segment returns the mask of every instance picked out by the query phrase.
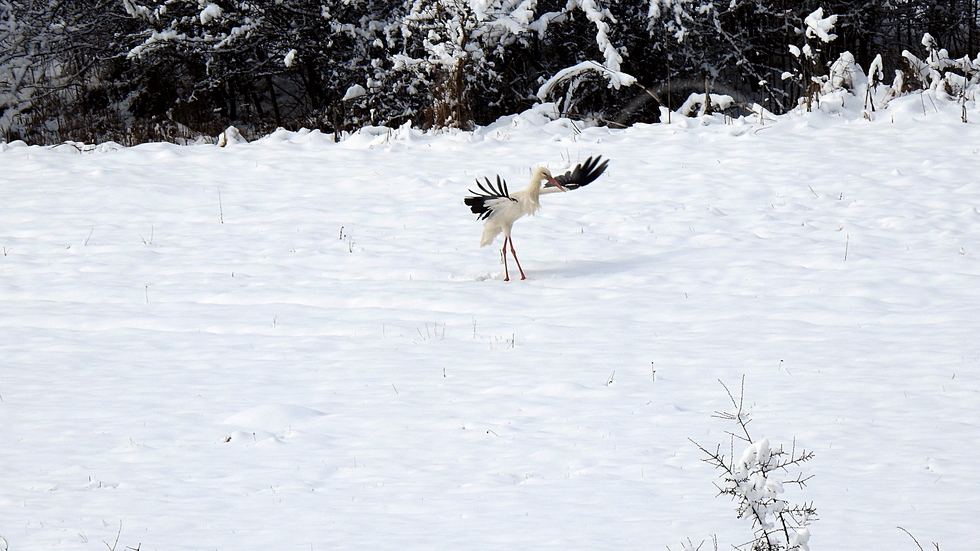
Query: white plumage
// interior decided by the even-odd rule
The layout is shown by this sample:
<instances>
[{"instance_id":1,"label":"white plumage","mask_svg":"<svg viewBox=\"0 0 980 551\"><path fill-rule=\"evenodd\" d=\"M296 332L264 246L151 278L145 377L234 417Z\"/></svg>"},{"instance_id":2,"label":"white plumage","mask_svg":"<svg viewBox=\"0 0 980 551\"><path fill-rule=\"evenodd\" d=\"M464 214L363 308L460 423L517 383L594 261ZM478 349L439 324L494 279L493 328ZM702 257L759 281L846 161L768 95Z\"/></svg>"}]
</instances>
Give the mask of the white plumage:
<instances>
[{"instance_id":1,"label":"white plumage","mask_svg":"<svg viewBox=\"0 0 980 551\"><path fill-rule=\"evenodd\" d=\"M555 178L547 168L539 167L534 170L527 188L510 194L506 182L497 176L495 186L488 178L484 178L486 185L477 180L480 191L468 190L475 195L464 198L464 201L479 218L485 220L483 232L480 243L481 247L489 245L500 233L504 233L504 243L501 252L505 268L505 281L510 281L506 257L508 245L520 272L522 280L526 278L518 260L512 243L511 232L513 223L524 215L532 215L541 208L539 200L540 195L577 189L589 184L600 176L609 164L607 160L600 165L601 156L594 159L590 157L570 171Z\"/></svg>"}]
</instances>

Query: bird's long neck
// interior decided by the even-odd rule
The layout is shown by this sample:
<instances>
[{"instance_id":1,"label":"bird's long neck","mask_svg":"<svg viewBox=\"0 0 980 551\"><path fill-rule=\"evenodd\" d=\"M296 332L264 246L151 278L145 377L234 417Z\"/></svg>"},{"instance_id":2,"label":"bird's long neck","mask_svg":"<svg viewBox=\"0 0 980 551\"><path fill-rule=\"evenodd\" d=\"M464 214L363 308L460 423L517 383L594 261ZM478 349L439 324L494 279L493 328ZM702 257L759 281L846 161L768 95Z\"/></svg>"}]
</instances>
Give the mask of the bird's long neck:
<instances>
[{"instance_id":1,"label":"bird's long neck","mask_svg":"<svg viewBox=\"0 0 980 551\"><path fill-rule=\"evenodd\" d=\"M546 169L539 167L533 171L528 187L525 190L523 198L526 202L528 209L532 213L540 208L539 198L541 191L541 182L546 179Z\"/></svg>"}]
</instances>

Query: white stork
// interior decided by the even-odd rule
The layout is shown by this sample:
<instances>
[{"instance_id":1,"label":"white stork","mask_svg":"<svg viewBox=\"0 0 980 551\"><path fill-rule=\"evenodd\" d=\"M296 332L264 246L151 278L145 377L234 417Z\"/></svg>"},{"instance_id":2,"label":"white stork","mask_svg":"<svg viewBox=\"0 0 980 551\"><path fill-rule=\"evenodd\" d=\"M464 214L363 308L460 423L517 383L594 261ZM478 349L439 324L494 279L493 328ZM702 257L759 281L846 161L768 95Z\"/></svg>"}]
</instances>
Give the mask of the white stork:
<instances>
[{"instance_id":1,"label":"white stork","mask_svg":"<svg viewBox=\"0 0 980 551\"><path fill-rule=\"evenodd\" d=\"M532 215L540 208L539 195L572 190L588 185L599 177L607 168L608 160L600 164L601 156L594 159L590 157L570 171L554 178L547 168L539 167L534 170L528 188L510 194L505 181L498 175L496 179L496 186L485 176L485 185L476 180L480 191L468 190L475 195L464 198L464 203L470 207L472 212L478 215L478 220L485 220L480 246L483 247L491 244L498 234L503 232L505 237L501 252L505 268L505 281L510 281L506 258L508 245L520 272L522 281L526 278L515 252L511 236L512 224L524 215Z\"/></svg>"}]
</instances>

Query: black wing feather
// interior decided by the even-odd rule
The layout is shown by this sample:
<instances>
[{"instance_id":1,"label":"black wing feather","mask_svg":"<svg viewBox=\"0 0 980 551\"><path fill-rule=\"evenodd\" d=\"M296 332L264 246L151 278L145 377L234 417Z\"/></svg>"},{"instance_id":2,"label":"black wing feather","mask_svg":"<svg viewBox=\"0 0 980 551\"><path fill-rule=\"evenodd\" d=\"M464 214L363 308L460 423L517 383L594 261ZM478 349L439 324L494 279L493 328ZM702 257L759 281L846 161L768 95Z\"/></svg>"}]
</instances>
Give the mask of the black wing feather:
<instances>
[{"instance_id":1,"label":"black wing feather","mask_svg":"<svg viewBox=\"0 0 980 551\"><path fill-rule=\"evenodd\" d=\"M492 208L486 203L491 200L504 198L516 201L509 194L509 190L505 181L498 175L496 178L496 188L489 178L485 177L486 187L476 178L476 182L480 191L468 190L474 196L464 197L464 203L470 208L473 213L478 215L478 220L482 220L488 218L492 213Z\"/></svg>"},{"instance_id":2,"label":"black wing feather","mask_svg":"<svg viewBox=\"0 0 980 551\"><path fill-rule=\"evenodd\" d=\"M602 156L594 158L590 157L570 171L562 175L556 176L555 179L561 186L569 190L573 190L588 185L594 181L606 170L609 160L600 163ZM548 183L544 187L554 187L552 184Z\"/></svg>"}]
</instances>

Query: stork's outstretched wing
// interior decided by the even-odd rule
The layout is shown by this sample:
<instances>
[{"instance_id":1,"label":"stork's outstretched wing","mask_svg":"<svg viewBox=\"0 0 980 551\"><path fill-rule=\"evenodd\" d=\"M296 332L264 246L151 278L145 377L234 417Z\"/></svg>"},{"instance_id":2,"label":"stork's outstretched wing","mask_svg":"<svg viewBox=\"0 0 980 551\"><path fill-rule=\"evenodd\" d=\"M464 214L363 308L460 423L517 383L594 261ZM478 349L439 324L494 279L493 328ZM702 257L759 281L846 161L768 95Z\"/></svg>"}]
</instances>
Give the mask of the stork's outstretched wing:
<instances>
[{"instance_id":1,"label":"stork's outstretched wing","mask_svg":"<svg viewBox=\"0 0 980 551\"><path fill-rule=\"evenodd\" d=\"M471 189L467 191L475 195L464 198L464 203L470 207L472 212L478 215L478 220L482 220L488 218L492 213L495 205L500 204L501 200L518 201L510 196L506 182L498 175L496 178L496 188L489 178L485 178L486 186L477 179L476 182L480 190L480 193Z\"/></svg>"},{"instance_id":2,"label":"stork's outstretched wing","mask_svg":"<svg viewBox=\"0 0 980 551\"><path fill-rule=\"evenodd\" d=\"M573 190L588 185L597 179L606 169L609 161L601 162L602 156L594 158L590 157L570 171L562 175L556 176L555 179L561 186L568 190ZM542 193L550 193L560 191L555 185L549 182L545 184Z\"/></svg>"}]
</instances>

